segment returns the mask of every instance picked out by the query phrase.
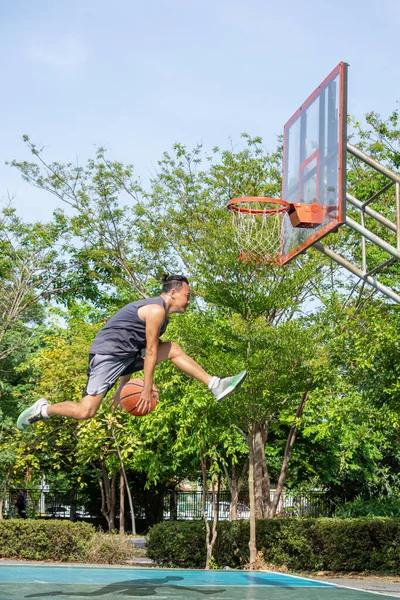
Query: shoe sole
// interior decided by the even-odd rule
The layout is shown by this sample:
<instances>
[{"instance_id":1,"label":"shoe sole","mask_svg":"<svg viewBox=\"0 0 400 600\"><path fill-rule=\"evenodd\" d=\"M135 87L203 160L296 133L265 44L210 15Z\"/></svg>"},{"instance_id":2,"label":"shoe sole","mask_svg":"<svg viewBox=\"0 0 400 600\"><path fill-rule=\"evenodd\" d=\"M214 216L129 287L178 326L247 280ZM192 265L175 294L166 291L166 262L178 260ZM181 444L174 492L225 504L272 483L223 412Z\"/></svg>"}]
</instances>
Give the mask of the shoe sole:
<instances>
[{"instance_id":1,"label":"shoe sole","mask_svg":"<svg viewBox=\"0 0 400 600\"><path fill-rule=\"evenodd\" d=\"M21 432L29 426L29 422L28 421L25 425L23 422L24 421L24 417L28 414L32 407L30 407L26 409L19 415L17 422L17 427Z\"/></svg>"},{"instance_id":2,"label":"shoe sole","mask_svg":"<svg viewBox=\"0 0 400 600\"><path fill-rule=\"evenodd\" d=\"M17 428L21 431L25 430L30 424L29 422L26 422L26 424L23 423L24 419L34 407L36 403L34 403L34 404L23 411L19 416L17 420ZM38 402L40 401L35 401Z\"/></svg>"},{"instance_id":3,"label":"shoe sole","mask_svg":"<svg viewBox=\"0 0 400 600\"><path fill-rule=\"evenodd\" d=\"M246 378L247 374L247 372L245 372L239 382L235 384L236 385L230 387L225 391L223 395L216 399L218 402L224 399L228 396L235 391L240 388Z\"/></svg>"}]
</instances>

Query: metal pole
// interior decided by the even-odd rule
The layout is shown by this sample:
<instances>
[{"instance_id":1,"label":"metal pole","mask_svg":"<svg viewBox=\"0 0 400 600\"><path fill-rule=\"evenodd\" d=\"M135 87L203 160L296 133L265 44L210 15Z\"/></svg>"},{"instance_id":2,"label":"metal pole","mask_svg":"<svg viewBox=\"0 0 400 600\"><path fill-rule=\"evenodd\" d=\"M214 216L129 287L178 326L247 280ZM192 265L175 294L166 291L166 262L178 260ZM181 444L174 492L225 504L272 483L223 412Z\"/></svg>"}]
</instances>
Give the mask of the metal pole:
<instances>
[{"instance_id":1,"label":"metal pole","mask_svg":"<svg viewBox=\"0 0 400 600\"><path fill-rule=\"evenodd\" d=\"M400 176L396 174L376 161L354 146L347 141L347 150L352 154L361 160L366 164L370 166L379 172L386 176L393 181L400 183Z\"/></svg>"},{"instance_id":2,"label":"metal pole","mask_svg":"<svg viewBox=\"0 0 400 600\"><path fill-rule=\"evenodd\" d=\"M385 192L389 190L396 183L393 181L391 181L387 184L367 200L363 203L363 206L367 206L373 202L378 198Z\"/></svg>"},{"instance_id":3,"label":"metal pole","mask_svg":"<svg viewBox=\"0 0 400 600\"><path fill-rule=\"evenodd\" d=\"M368 283L377 290L384 294L389 298L400 304L400 296L395 292L389 288L380 283L374 278L370 276L365 274L359 269L350 263L345 259L323 245L319 242L314 244L314 247L333 260L345 268L364 281Z\"/></svg>"},{"instance_id":4,"label":"metal pole","mask_svg":"<svg viewBox=\"0 0 400 600\"><path fill-rule=\"evenodd\" d=\"M363 273L367 273L367 267L366 246L366 239L363 235L361 238L362 256L362 269ZM365 227L365 213L363 208L360 212L361 212L361 225L364 229Z\"/></svg>"},{"instance_id":5,"label":"metal pole","mask_svg":"<svg viewBox=\"0 0 400 600\"><path fill-rule=\"evenodd\" d=\"M393 257L378 265L366 273L368 275L372 275L379 272L384 268L393 264L398 260Z\"/></svg>"},{"instance_id":6,"label":"metal pole","mask_svg":"<svg viewBox=\"0 0 400 600\"><path fill-rule=\"evenodd\" d=\"M355 231L375 244L393 256L398 260L400 260L400 250L395 249L389 244L376 235L371 232L367 229L352 219L347 217L346 221L346 225L350 227Z\"/></svg>"},{"instance_id":7,"label":"metal pole","mask_svg":"<svg viewBox=\"0 0 400 600\"><path fill-rule=\"evenodd\" d=\"M367 206L363 203L347 192L346 197L347 201L355 207L362 210L365 205L364 211L367 215L373 218L378 222L387 227L392 231L396 233L398 231L398 227L393 223L376 211ZM397 188L398 184L396 184L396 196L397 194ZM400 194L399 196L399 205L400 203Z\"/></svg>"},{"instance_id":8,"label":"metal pole","mask_svg":"<svg viewBox=\"0 0 400 600\"><path fill-rule=\"evenodd\" d=\"M400 185L397 181L396 184L396 226L397 232L396 230L397 238L397 249L400 250Z\"/></svg>"}]
</instances>

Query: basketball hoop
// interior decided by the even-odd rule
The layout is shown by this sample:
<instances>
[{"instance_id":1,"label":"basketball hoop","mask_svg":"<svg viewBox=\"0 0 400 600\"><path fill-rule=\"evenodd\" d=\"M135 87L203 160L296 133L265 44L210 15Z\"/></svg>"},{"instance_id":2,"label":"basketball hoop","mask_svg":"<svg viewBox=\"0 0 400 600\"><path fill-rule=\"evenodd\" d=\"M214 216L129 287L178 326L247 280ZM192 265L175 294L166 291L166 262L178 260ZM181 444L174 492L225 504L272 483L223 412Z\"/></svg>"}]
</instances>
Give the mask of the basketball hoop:
<instances>
[{"instance_id":1,"label":"basketball hoop","mask_svg":"<svg viewBox=\"0 0 400 600\"><path fill-rule=\"evenodd\" d=\"M291 205L284 200L265 197L251 197L233 198L228 202L227 207L232 213L232 217L236 241L240 250L239 259L244 262L258 265L262 264L279 263L279 257L281 245L282 216L289 211Z\"/></svg>"}]
</instances>

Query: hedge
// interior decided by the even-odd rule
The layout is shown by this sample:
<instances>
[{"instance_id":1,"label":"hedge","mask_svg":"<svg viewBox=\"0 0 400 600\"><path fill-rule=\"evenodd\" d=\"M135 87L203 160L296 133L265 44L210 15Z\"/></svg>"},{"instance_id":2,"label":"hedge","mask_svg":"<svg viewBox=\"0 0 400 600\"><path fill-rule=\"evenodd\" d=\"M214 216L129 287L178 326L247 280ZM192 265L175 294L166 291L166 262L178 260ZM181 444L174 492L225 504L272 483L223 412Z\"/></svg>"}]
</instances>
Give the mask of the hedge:
<instances>
[{"instance_id":1,"label":"hedge","mask_svg":"<svg viewBox=\"0 0 400 600\"><path fill-rule=\"evenodd\" d=\"M278 519L257 521L257 550L263 552L265 562L279 567L285 566L291 571L380 571L400 573L400 519L380 518L340 519L325 518L321 519ZM147 545L147 556L159 564L177 567L204 568L206 558L205 527L203 521L191 522L181 522L168 521L153 526L149 531ZM237 521L235 522L219 522L218 527L218 535L214 551L214 560L219 567L243 568L249 561L249 521Z\"/></svg>"},{"instance_id":2,"label":"hedge","mask_svg":"<svg viewBox=\"0 0 400 600\"><path fill-rule=\"evenodd\" d=\"M91 524L77 522L77 523L61 520L52 520L48 521L23 519L0 520L0 557L33 560L74 561L84 561L88 544L95 534L95 529Z\"/></svg>"}]
</instances>

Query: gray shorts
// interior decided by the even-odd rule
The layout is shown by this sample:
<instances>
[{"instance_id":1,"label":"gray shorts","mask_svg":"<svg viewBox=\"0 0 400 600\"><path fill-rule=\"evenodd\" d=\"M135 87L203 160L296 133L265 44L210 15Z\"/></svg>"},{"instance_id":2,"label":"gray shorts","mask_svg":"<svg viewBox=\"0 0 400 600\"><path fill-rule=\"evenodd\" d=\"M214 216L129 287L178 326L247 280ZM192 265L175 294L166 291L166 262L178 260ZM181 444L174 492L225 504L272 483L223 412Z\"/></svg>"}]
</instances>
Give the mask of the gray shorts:
<instances>
[{"instance_id":1,"label":"gray shorts","mask_svg":"<svg viewBox=\"0 0 400 600\"><path fill-rule=\"evenodd\" d=\"M144 349L136 354L124 355L111 355L89 354L89 361L87 373L88 379L86 386L83 392L83 397L87 395L97 395L101 393L106 392L112 387L121 376L128 375L144 369Z\"/></svg>"}]
</instances>

